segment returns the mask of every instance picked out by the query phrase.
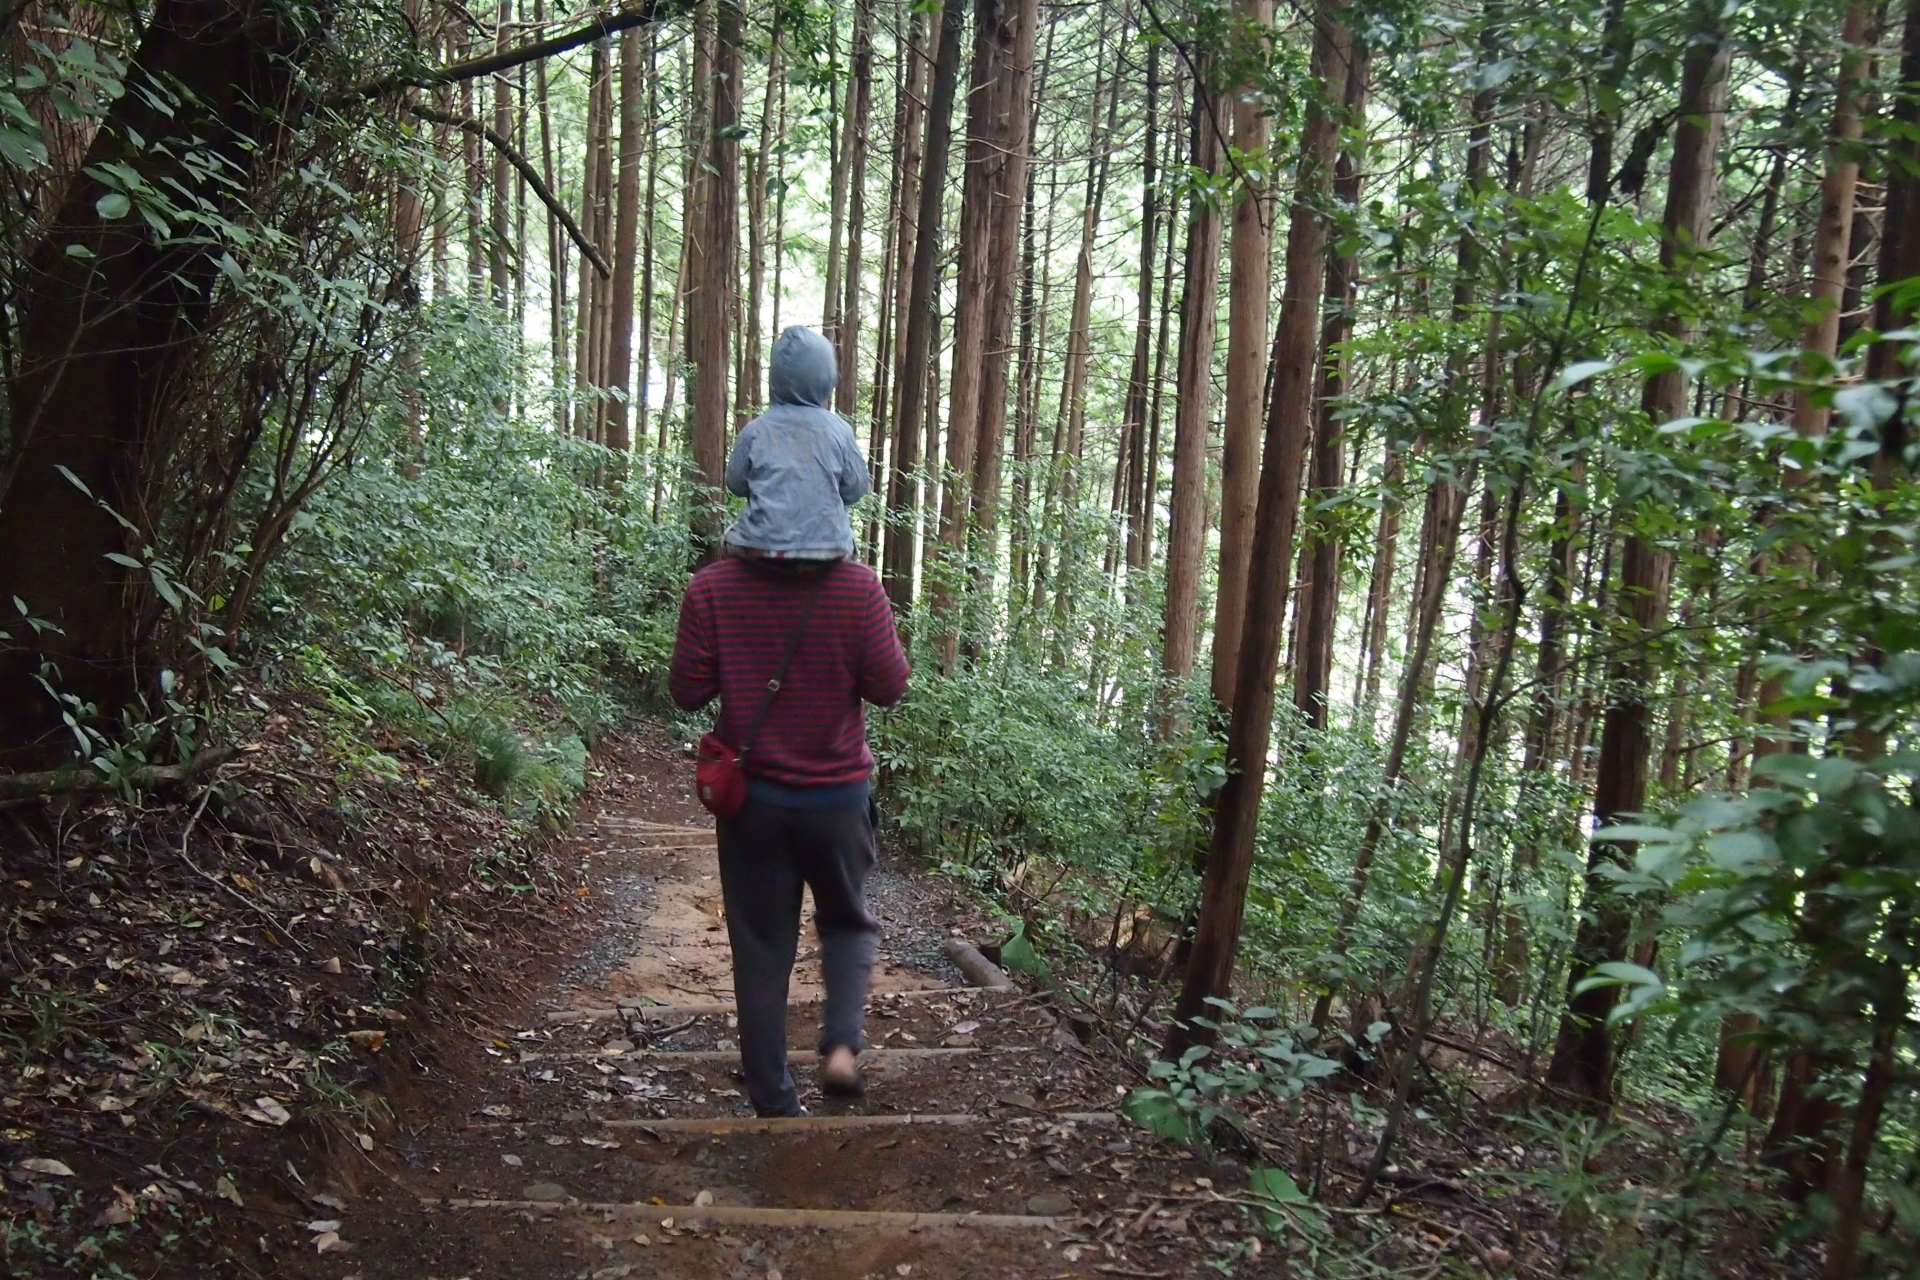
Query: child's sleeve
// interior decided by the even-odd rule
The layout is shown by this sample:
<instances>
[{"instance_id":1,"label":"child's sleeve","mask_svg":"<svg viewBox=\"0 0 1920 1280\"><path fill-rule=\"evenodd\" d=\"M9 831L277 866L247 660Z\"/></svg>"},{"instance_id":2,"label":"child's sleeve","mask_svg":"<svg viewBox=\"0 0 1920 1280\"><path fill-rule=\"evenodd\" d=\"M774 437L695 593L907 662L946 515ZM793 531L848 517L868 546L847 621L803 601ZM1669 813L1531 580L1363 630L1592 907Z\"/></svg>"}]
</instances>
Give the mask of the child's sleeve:
<instances>
[{"instance_id":1,"label":"child's sleeve","mask_svg":"<svg viewBox=\"0 0 1920 1280\"><path fill-rule=\"evenodd\" d=\"M757 438L757 423L749 423L736 438L726 464L725 480L728 491L740 497L749 497L750 489L749 481L752 445Z\"/></svg>"},{"instance_id":2,"label":"child's sleeve","mask_svg":"<svg viewBox=\"0 0 1920 1280\"><path fill-rule=\"evenodd\" d=\"M841 458L839 485L840 495L844 503L850 507L872 491L872 483L866 460L861 456L851 428L843 423L843 430L839 433Z\"/></svg>"}]
</instances>

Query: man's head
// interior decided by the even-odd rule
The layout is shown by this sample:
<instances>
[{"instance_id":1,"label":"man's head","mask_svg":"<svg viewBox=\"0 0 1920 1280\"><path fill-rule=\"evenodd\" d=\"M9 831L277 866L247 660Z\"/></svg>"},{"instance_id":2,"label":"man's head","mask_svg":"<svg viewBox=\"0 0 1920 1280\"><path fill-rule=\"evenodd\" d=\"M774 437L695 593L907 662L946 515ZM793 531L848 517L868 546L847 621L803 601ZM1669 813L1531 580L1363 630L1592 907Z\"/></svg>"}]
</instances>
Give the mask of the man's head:
<instances>
[{"instance_id":1,"label":"man's head","mask_svg":"<svg viewBox=\"0 0 1920 1280\"><path fill-rule=\"evenodd\" d=\"M792 326L783 331L773 343L769 371L769 394L771 403L828 407L837 382L837 361L833 345L816 331L800 326Z\"/></svg>"}]
</instances>

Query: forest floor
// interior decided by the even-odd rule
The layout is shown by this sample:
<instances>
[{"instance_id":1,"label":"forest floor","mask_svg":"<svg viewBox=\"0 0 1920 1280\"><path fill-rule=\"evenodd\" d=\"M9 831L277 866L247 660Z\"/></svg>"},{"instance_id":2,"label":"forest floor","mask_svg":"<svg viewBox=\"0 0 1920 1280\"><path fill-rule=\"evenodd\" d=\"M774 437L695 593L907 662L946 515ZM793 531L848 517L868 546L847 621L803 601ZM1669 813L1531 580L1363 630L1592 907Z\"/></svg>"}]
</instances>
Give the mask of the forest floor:
<instances>
[{"instance_id":1,"label":"forest floor","mask_svg":"<svg viewBox=\"0 0 1920 1280\"><path fill-rule=\"evenodd\" d=\"M456 761L383 741L385 783L342 782L327 752L301 754L315 717L265 703L231 783L251 801L0 812L0 956L8 994L0 1008L0 1272L10 1275L287 1277L302 1280L811 1280L1352 1275L1560 1274L1565 1211L1541 1190L1567 1158L1560 1137L1500 1118L1526 1079L1471 1043L1432 1059L1438 1115L1413 1127L1379 1199L1365 1209L1339 1209L1370 1149L1364 1071L1295 1108L1247 1106L1247 1129L1199 1152L1152 1136L1115 1113L1142 1069L1109 1047L1129 1035L1065 993L1128 985L1090 956L1053 986L969 989L942 952L953 935L990 943L1005 931L980 898L901 853L885 851L870 891L884 941L870 1006L867 1097L835 1104L811 1087L818 966L804 934L789 1033L809 1118L755 1121L741 1094L711 819L694 803L683 745L645 728L600 744L571 830L536 847L515 846L497 806L464 798ZM1616 1243L1639 1240L1660 1188L1606 1192L1589 1176L1606 1164L1635 1177L1635 1153L1623 1146L1589 1160L1580 1202ZM1707 1230L1721 1275L1772 1273L1764 1228L1738 1213ZM1249 1163L1292 1169L1323 1189L1320 1205L1251 1203Z\"/></svg>"}]
</instances>

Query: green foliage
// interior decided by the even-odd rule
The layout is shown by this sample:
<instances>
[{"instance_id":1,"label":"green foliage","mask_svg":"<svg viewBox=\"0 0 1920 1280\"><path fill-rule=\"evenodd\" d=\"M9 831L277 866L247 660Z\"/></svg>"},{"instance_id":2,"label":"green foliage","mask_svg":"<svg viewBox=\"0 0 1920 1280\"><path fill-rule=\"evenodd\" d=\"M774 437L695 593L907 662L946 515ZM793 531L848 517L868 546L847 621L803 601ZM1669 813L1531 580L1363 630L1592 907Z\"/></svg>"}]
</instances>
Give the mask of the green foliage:
<instances>
[{"instance_id":1,"label":"green foliage","mask_svg":"<svg viewBox=\"0 0 1920 1280\"><path fill-rule=\"evenodd\" d=\"M1123 1099L1123 1114L1156 1135L1196 1147L1206 1141L1216 1120L1243 1129L1247 1121L1233 1103L1259 1092L1290 1103L1314 1082L1337 1073L1338 1064L1303 1047L1313 1037L1310 1028L1283 1028L1274 1024L1277 1011L1263 1006L1240 1011L1224 1000L1208 1001L1223 1012L1220 1020L1194 1019L1215 1032L1215 1046L1193 1045L1176 1062L1158 1058L1149 1065L1149 1077L1159 1084L1136 1087Z\"/></svg>"}]
</instances>

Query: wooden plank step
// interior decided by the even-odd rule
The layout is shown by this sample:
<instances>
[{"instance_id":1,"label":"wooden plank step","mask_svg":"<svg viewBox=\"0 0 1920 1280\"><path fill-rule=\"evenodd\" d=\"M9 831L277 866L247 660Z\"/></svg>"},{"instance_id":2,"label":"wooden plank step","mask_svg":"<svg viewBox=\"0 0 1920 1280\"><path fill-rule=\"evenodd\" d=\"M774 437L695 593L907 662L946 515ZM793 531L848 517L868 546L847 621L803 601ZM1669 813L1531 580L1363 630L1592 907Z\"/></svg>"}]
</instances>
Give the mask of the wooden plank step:
<instances>
[{"instance_id":1,"label":"wooden plank step","mask_svg":"<svg viewBox=\"0 0 1920 1280\"><path fill-rule=\"evenodd\" d=\"M627 1217L635 1221L677 1226L752 1226L792 1230L873 1228L912 1231L945 1228L984 1230L1057 1230L1064 1226L1065 1219L1040 1215L772 1208L741 1206L672 1206L607 1202L512 1200L504 1199L422 1198L423 1208L443 1207L450 1210L566 1210Z\"/></svg>"},{"instance_id":2,"label":"wooden plank step","mask_svg":"<svg viewBox=\"0 0 1920 1280\"><path fill-rule=\"evenodd\" d=\"M964 1127L1004 1122L1005 1118L975 1113L905 1113L889 1114L812 1115L789 1117L715 1117L602 1120L604 1128L640 1130L644 1132L713 1135L836 1131L929 1126ZM1116 1112L1062 1112L1046 1117L1056 1121L1096 1125L1117 1123Z\"/></svg>"},{"instance_id":3,"label":"wooden plank step","mask_svg":"<svg viewBox=\"0 0 1920 1280\"><path fill-rule=\"evenodd\" d=\"M622 1019L669 1021L685 1017L737 1014L737 1005L733 1000L674 1004L632 1004L615 1007L593 1006L551 1012L545 1017L551 1025ZM965 992L999 991L1001 989L960 986L931 986L871 993L870 1003L888 1000L914 1000L956 995ZM820 1003L823 997L807 996L789 1001L790 1005L808 1006Z\"/></svg>"},{"instance_id":4,"label":"wooden plank step","mask_svg":"<svg viewBox=\"0 0 1920 1280\"><path fill-rule=\"evenodd\" d=\"M518 1063L586 1061L703 1062L738 1062L738 1048L725 1050L639 1051L617 1054L595 1051L545 1053L522 1051ZM896 1060L967 1055L977 1052L975 1047L925 1047L921 1048L879 1048L866 1050L860 1056L862 1062L884 1062ZM789 1050L789 1062L797 1066L817 1063L817 1050Z\"/></svg>"}]
</instances>

